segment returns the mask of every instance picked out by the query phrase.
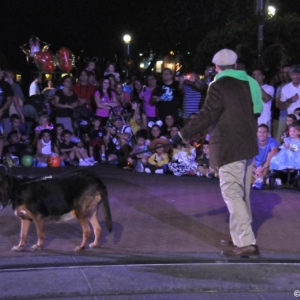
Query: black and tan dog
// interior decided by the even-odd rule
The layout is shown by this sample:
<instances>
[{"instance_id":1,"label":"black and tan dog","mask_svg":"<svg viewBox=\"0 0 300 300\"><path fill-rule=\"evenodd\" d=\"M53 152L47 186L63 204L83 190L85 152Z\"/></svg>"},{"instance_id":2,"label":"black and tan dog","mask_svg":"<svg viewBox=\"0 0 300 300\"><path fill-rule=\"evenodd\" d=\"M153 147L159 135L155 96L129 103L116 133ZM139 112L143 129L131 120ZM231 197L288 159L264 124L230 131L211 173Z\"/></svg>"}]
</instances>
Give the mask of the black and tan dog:
<instances>
[{"instance_id":1,"label":"black and tan dog","mask_svg":"<svg viewBox=\"0 0 300 300\"><path fill-rule=\"evenodd\" d=\"M76 217L81 225L83 233L81 245L76 247L74 251L81 251L86 247L91 231L89 221L92 226L95 238L93 242L89 244L89 247L98 247L102 230L97 219L99 206L102 202L106 226L110 232L112 229L112 223L107 191L106 187L98 177L92 172L79 170L66 175L60 175L51 179L41 180L42 179L34 180L26 178L19 178L7 175L0 174L0 203L1 209L5 207L10 199L16 216L21 219L21 225L20 240L18 245L13 247L12 250L17 251L22 250L25 244L31 222L35 223L38 238L37 243L31 247L38 250L43 247L45 236L43 228L43 220L48 219L64 220L71 216Z\"/></svg>"}]
</instances>

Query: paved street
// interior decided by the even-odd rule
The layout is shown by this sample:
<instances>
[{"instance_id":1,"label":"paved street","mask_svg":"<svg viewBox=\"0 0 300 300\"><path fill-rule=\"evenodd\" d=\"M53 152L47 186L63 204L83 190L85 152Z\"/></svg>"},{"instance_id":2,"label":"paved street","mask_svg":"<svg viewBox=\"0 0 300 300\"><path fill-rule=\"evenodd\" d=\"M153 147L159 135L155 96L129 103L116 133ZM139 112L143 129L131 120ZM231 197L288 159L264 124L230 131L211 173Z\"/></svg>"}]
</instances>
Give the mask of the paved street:
<instances>
[{"instance_id":1,"label":"paved street","mask_svg":"<svg viewBox=\"0 0 300 300\"><path fill-rule=\"evenodd\" d=\"M108 189L113 221L113 233L106 231L101 208L99 214L99 220L104 230L100 249L89 249L79 254L72 251L81 241L81 229L76 220L58 224L45 223L46 240L44 250L34 251L29 247L36 241L35 226L31 227L26 248L21 252L14 252L10 250L18 241L20 222L9 207L2 211L0 217L0 232L2 239L0 246L0 299L7 299L242 299L295 299L293 292L299 290L300 234L299 209L300 193L290 189L281 189L257 191L252 191L253 226L261 252L261 259L239 259L227 260L218 254L222 249L219 243L220 238L228 236L228 212L220 194L218 181L195 177L177 177L170 175L155 175L143 173L131 173L109 165L100 165L89 168L100 175ZM52 173L57 174L75 170L70 167L56 169L20 168L13 170L13 174L21 173L30 176L41 176Z\"/></svg>"}]
</instances>

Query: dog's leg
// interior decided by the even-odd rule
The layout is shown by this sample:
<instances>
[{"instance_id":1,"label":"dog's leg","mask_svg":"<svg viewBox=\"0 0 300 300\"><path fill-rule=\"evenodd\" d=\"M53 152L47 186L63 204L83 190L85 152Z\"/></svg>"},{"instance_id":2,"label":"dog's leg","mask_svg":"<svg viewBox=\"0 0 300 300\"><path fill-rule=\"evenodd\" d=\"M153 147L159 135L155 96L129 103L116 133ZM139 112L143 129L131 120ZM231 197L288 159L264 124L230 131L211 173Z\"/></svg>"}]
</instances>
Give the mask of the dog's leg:
<instances>
[{"instance_id":1,"label":"dog's leg","mask_svg":"<svg viewBox=\"0 0 300 300\"><path fill-rule=\"evenodd\" d=\"M21 227L20 236L20 240L18 245L13 247L12 250L13 251L21 251L24 247L30 226L31 222L29 219L21 219Z\"/></svg>"},{"instance_id":2,"label":"dog's leg","mask_svg":"<svg viewBox=\"0 0 300 300\"><path fill-rule=\"evenodd\" d=\"M91 234L91 230L88 223L87 218L83 217L82 218L78 218L80 224L82 228L83 234L82 242L81 245L76 247L75 250L77 252L84 250L88 242L88 240Z\"/></svg>"},{"instance_id":3,"label":"dog's leg","mask_svg":"<svg viewBox=\"0 0 300 300\"><path fill-rule=\"evenodd\" d=\"M99 246L101 234L102 233L102 229L98 221L98 205L97 208L93 213L90 219L90 222L93 228L94 234L94 239L93 243L90 243L89 246L90 248L94 248Z\"/></svg>"},{"instance_id":4,"label":"dog's leg","mask_svg":"<svg viewBox=\"0 0 300 300\"><path fill-rule=\"evenodd\" d=\"M37 216L37 217L33 219L36 227L36 230L38 238L37 243L32 246L31 248L37 250L41 249L43 246L44 241L45 237L45 236L43 228L43 221L41 217L42 216Z\"/></svg>"}]
</instances>

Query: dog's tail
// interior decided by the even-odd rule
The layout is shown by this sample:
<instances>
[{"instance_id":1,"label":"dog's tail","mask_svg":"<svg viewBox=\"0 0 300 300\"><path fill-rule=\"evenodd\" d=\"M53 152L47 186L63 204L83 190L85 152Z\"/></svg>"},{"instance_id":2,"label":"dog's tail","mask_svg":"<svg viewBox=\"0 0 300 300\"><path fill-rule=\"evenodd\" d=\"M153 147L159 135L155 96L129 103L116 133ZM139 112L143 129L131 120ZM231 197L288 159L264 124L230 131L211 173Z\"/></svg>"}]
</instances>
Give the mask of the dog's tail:
<instances>
[{"instance_id":1,"label":"dog's tail","mask_svg":"<svg viewBox=\"0 0 300 300\"><path fill-rule=\"evenodd\" d=\"M106 226L109 232L113 231L112 230L112 220L110 208L108 197L108 193L106 188L102 182L101 184L100 192L101 196L101 203L102 201L104 215Z\"/></svg>"}]
</instances>

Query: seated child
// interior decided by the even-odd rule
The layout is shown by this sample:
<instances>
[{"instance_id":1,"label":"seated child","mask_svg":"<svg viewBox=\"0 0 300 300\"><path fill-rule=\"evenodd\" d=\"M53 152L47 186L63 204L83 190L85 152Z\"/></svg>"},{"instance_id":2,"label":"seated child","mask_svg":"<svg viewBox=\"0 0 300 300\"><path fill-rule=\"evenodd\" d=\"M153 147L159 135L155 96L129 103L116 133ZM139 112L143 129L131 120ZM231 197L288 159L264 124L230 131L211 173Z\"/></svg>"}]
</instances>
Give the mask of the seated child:
<instances>
[{"instance_id":1,"label":"seated child","mask_svg":"<svg viewBox=\"0 0 300 300\"><path fill-rule=\"evenodd\" d=\"M295 115L293 114L288 114L286 117L286 128L284 132L282 133L281 140L283 143L284 138L289 137L289 126L296 121L297 121L297 119Z\"/></svg>"},{"instance_id":2,"label":"seated child","mask_svg":"<svg viewBox=\"0 0 300 300\"><path fill-rule=\"evenodd\" d=\"M148 162L149 157L152 155L146 142L148 133L147 134L147 130L143 129L141 129L136 132L136 135L137 143L134 147L127 161L128 161L128 166L124 167L124 169L130 169L135 168L135 171L140 172L144 172L144 169ZM144 152L142 153L139 152Z\"/></svg>"},{"instance_id":3,"label":"seated child","mask_svg":"<svg viewBox=\"0 0 300 300\"><path fill-rule=\"evenodd\" d=\"M289 137L284 138L284 144L280 146L281 150L277 154L273 156L270 162L270 170L276 170L295 169L300 170L300 124L294 121L289 127Z\"/></svg>"},{"instance_id":4,"label":"seated child","mask_svg":"<svg viewBox=\"0 0 300 300\"><path fill-rule=\"evenodd\" d=\"M19 115L15 114L14 114L10 116L10 127L11 131L17 131L18 135L18 138L19 142L28 144L29 142L29 136L27 136L25 131L21 122L21 118Z\"/></svg>"},{"instance_id":5,"label":"seated child","mask_svg":"<svg viewBox=\"0 0 300 300\"><path fill-rule=\"evenodd\" d=\"M51 130L53 129L53 125L51 124L49 124L49 116L47 115L41 115L38 122L39 125L35 127L35 135L36 137L40 134L42 130L47 129Z\"/></svg>"},{"instance_id":6,"label":"seated child","mask_svg":"<svg viewBox=\"0 0 300 300\"><path fill-rule=\"evenodd\" d=\"M5 158L9 157L13 160L13 165L19 165L19 162L25 151L27 147L27 145L21 142L19 138L18 132L17 130L13 130L8 134L7 139L7 143L8 143L3 149L3 155ZM4 159L4 161L6 160L8 159Z\"/></svg>"},{"instance_id":7,"label":"seated child","mask_svg":"<svg viewBox=\"0 0 300 300\"><path fill-rule=\"evenodd\" d=\"M167 172L168 168L169 159L167 153L165 153L165 149L163 144L157 144L155 148L156 148L155 153L148 159L148 163L146 169L145 167L145 172L148 173L163 174Z\"/></svg>"},{"instance_id":8,"label":"seated child","mask_svg":"<svg viewBox=\"0 0 300 300\"><path fill-rule=\"evenodd\" d=\"M45 129L40 132L39 138L37 142L37 153L36 155L37 167L47 167L48 163L47 163L49 156L54 155L52 154L59 155L58 150L54 143L53 143L51 135L51 130L47 129Z\"/></svg>"},{"instance_id":9,"label":"seated child","mask_svg":"<svg viewBox=\"0 0 300 300\"><path fill-rule=\"evenodd\" d=\"M89 142L89 154L92 159L94 159L94 152L95 150L99 152L100 152L101 157L101 161L104 162L106 161L105 153L106 147L106 141L105 141L107 133L105 129L106 128L101 127L101 117L97 116L96 115L93 119L93 127L91 131L87 134L85 136L85 140Z\"/></svg>"},{"instance_id":10,"label":"seated child","mask_svg":"<svg viewBox=\"0 0 300 300\"><path fill-rule=\"evenodd\" d=\"M72 132L68 130L64 130L62 134L62 137L63 141L60 145L60 150L64 155L63 157L64 161L69 163L72 165L76 165L75 157L79 160L79 166L90 166L94 164L94 162L92 162L91 158L88 157L87 151L84 147L83 143L79 141L80 142L73 142L72 139Z\"/></svg>"},{"instance_id":11,"label":"seated child","mask_svg":"<svg viewBox=\"0 0 300 300\"><path fill-rule=\"evenodd\" d=\"M203 152L202 161L199 165L197 169L197 173L196 174L201 177L202 176L209 178L211 178L218 177L218 173L212 168L210 167L209 158L209 142L207 141L206 140L203 144Z\"/></svg>"},{"instance_id":12,"label":"seated child","mask_svg":"<svg viewBox=\"0 0 300 300\"><path fill-rule=\"evenodd\" d=\"M194 147L189 144L184 145L186 146L180 145L175 149L173 149L172 160L172 162L169 162L168 166L170 171L172 171L175 176L190 175L195 175L197 170L198 164L195 160L196 158L196 148Z\"/></svg>"}]
</instances>

